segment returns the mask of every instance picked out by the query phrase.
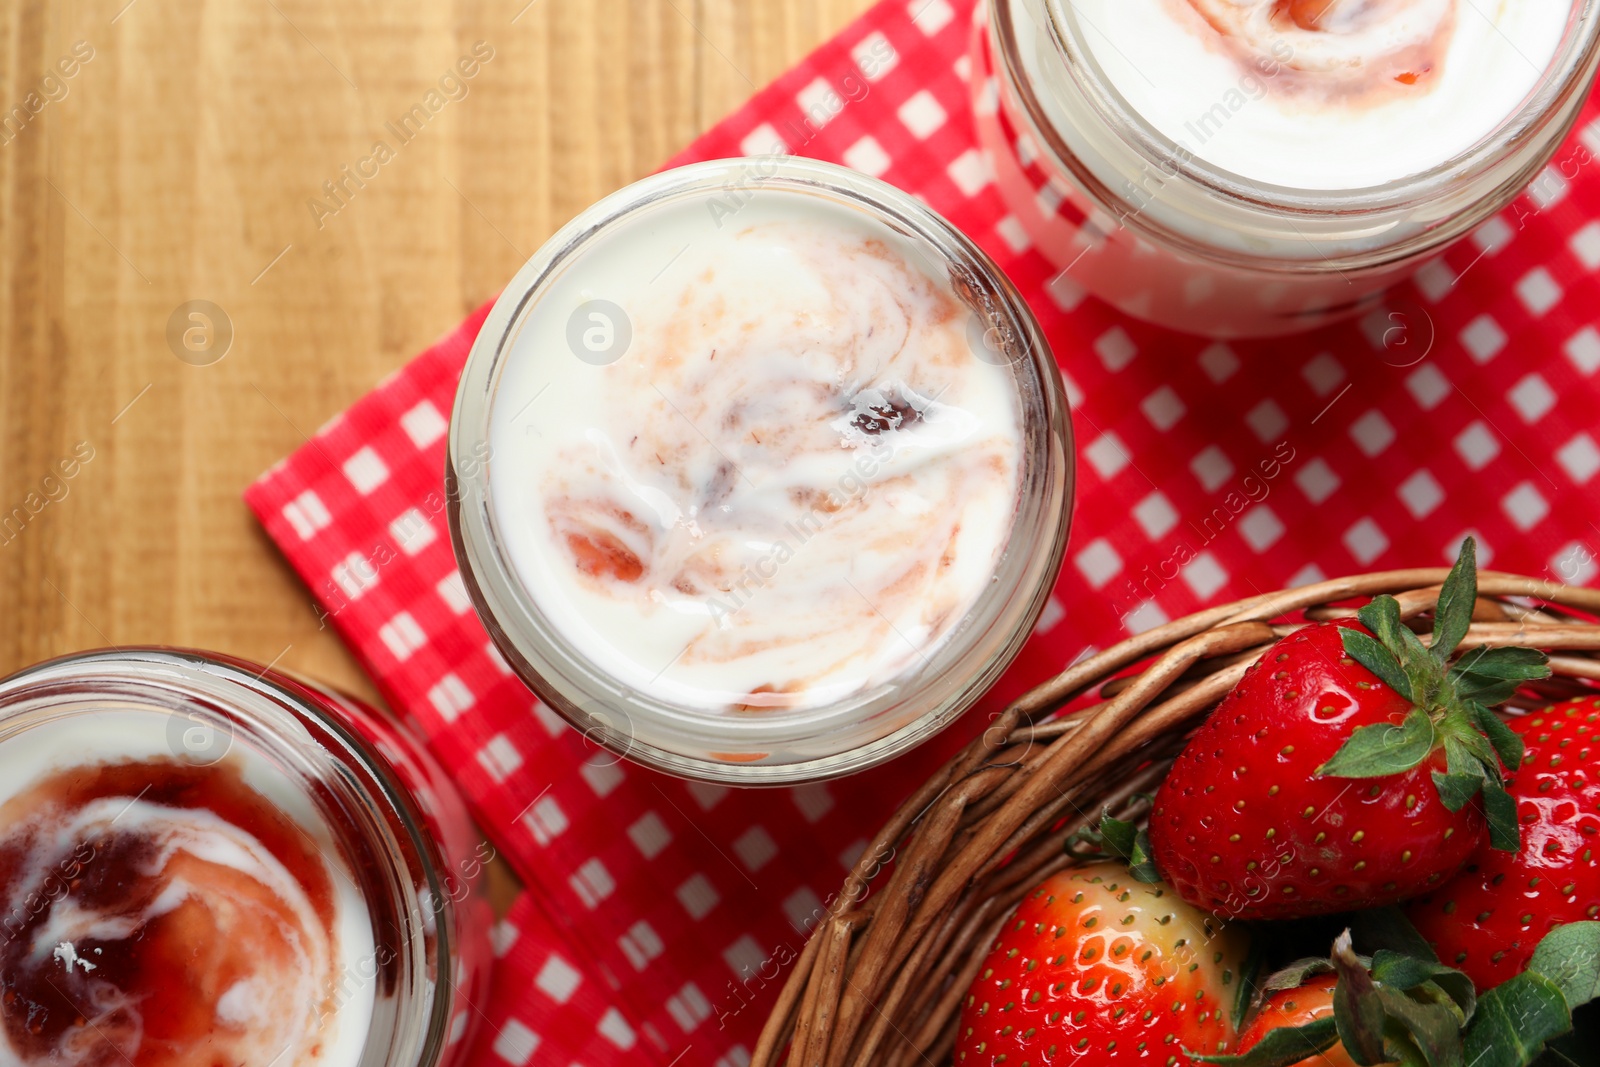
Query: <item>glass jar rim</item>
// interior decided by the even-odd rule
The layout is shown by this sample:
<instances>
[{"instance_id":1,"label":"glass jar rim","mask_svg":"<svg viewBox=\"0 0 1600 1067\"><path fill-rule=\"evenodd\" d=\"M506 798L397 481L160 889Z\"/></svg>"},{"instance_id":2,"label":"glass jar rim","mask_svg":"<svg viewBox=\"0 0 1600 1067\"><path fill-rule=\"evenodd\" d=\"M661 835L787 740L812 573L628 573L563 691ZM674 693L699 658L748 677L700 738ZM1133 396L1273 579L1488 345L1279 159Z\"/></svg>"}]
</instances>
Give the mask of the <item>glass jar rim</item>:
<instances>
[{"instance_id":1,"label":"glass jar rim","mask_svg":"<svg viewBox=\"0 0 1600 1067\"><path fill-rule=\"evenodd\" d=\"M426 922L421 909L449 901L441 864L416 798L397 780L377 746L318 705L326 698L339 702L338 696L302 684L279 671L220 654L160 646L122 646L72 653L32 665L0 679L0 748L9 736L8 720L70 699L89 705L114 695L117 704L175 716L226 712L230 729L249 728L252 742L272 758L303 772L314 760L301 746L316 745L337 768L333 784L381 807L382 824L367 819L360 827L336 823L334 830L382 835L374 844L394 869L384 873L391 888L409 885L409 877L424 874L432 900L394 900L395 912L409 923L423 922L435 944L430 951L419 927L403 940L399 958L407 958L411 982L396 995L413 997L451 972L455 935L449 922ZM362 1053L370 1052L374 1037L393 1042L382 1063L394 1067L416 1067L439 1062L451 1043L451 998L435 994L413 1034L381 1033L372 1025Z\"/></svg>"},{"instance_id":2,"label":"glass jar rim","mask_svg":"<svg viewBox=\"0 0 1600 1067\"><path fill-rule=\"evenodd\" d=\"M555 233L506 286L475 340L457 395L448 438L446 475L449 525L462 577L480 618L504 657L540 699L601 747L619 756L686 778L743 785L784 785L853 773L893 757L949 725L992 683L998 669L952 680L943 669L966 664L976 643L969 624L975 616L1009 625L1025 615L1024 638L1043 609L1065 550L1073 476L1067 401L1047 342L1031 311L1005 275L974 242L918 199L877 179L834 164L778 154L707 161L656 173L603 199ZM1035 587L1023 610L1002 611L1014 589L991 581L962 624L931 655L931 664L859 697L802 712L737 716L660 701L616 681L544 623L543 616L506 555L490 487L490 429L501 373L526 319L545 289L595 241L657 206L730 191L787 191L823 197L863 211L903 236L946 268L959 295L1012 340L1020 420L1038 430L1023 446L1015 537L994 571L998 577L1012 562L1017 586ZM885 707L944 689L958 697L877 740L841 753L781 764L708 760L639 738L630 706L706 752L765 749L774 753L815 741ZM1022 644L1018 636L1002 657L1008 665Z\"/></svg>"},{"instance_id":3,"label":"glass jar rim","mask_svg":"<svg viewBox=\"0 0 1600 1067\"><path fill-rule=\"evenodd\" d=\"M1574 93L1587 93L1590 83L1581 75L1592 70L1600 51L1600 0L1572 0L1568 29L1554 58L1522 104L1479 141L1437 165L1387 183L1353 189L1307 189L1254 180L1204 161L1159 131L1128 102L1093 54L1068 28L1070 0L1046 0L1051 44L1101 119L1124 133L1146 164L1189 181L1221 197L1298 216L1334 215L1347 216L1402 210L1436 197L1443 187L1468 185L1490 174L1505 156L1539 135L1545 118L1554 114ZM1000 34L1004 62L1015 70L1016 42L1008 29ZM1015 0L993 0L997 27L1003 10Z\"/></svg>"}]
</instances>

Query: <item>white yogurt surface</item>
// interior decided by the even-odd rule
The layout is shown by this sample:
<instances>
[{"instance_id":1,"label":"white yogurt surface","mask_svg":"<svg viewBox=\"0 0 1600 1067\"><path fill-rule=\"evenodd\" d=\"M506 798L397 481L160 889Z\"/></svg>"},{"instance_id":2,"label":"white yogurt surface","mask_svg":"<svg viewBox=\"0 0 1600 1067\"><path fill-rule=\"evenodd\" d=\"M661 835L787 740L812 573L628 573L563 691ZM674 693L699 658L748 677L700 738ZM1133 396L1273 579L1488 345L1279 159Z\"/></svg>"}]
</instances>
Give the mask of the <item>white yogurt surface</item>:
<instances>
[{"instance_id":1,"label":"white yogurt surface","mask_svg":"<svg viewBox=\"0 0 1600 1067\"><path fill-rule=\"evenodd\" d=\"M1355 189L1379 185L1441 165L1484 139L1518 109L1549 66L1564 35L1575 3L1569 0L1052 0L1057 18L1075 19L1091 52L1120 94L1160 132L1211 164L1255 182L1304 189Z\"/></svg>"},{"instance_id":2,"label":"white yogurt surface","mask_svg":"<svg viewBox=\"0 0 1600 1067\"><path fill-rule=\"evenodd\" d=\"M331 829L302 790L247 744L235 741L225 758L241 768L243 781L302 828L325 861L333 889L334 919L331 937L297 878L249 832L205 810L167 806L133 795L99 799L42 824L51 828L45 842L59 847L34 851L31 867L10 882L18 899L0 900L8 920L0 935L6 936L49 904L45 923L32 932L31 955L54 957L66 985L68 972L80 972L80 1010L92 1013L97 1032L63 1043L50 1063L209 1063L226 1049L253 1063L290 1062L307 1067L354 1067L360 1062L375 1004L374 966L376 955L369 912L351 877ZM101 978L118 942L137 935L142 924L174 911L190 899L203 903L214 926L260 936L274 950L261 952L257 972L236 979L218 1001L214 1050L144 1048L147 1013L163 1011L163 1004L143 1002ZM80 766L172 759L171 715L121 709L78 714L28 729L0 743L0 807L57 773ZM141 915L103 914L80 906L62 886L75 854L72 842L91 841L109 832L134 834L158 845L138 874L162 886ZM0 1063L26 1065L35 1062L17 1054L0 1026ZM107 859L77 855L84 867ZM107 943L93 951L80 947L90 940ZM108 1040L123 1054L110 1055Z\"/></svg>"},{"instance_id":3,"label":"white yogurt surface","mask_svg":"<svg viewBox=\"0 0 1600 1067\"><path fill-rule=\"evenodd\" d=\"M1020 410L1010 369L976 358L969 337L975 319L916 246L855 208L784 189L756 191L731 216L698 198L660 206L592 243L529 312L505 367L491 416L490 486L498 531L510 561L538 608L581 653L623 682L662 700L702 710L822 706L914 671L947 638L992 579L1013 523L1019 490ZM621 358L604 363L620 332L597 300L615 304L632 328Z\"/></svg>"}]
</instances>

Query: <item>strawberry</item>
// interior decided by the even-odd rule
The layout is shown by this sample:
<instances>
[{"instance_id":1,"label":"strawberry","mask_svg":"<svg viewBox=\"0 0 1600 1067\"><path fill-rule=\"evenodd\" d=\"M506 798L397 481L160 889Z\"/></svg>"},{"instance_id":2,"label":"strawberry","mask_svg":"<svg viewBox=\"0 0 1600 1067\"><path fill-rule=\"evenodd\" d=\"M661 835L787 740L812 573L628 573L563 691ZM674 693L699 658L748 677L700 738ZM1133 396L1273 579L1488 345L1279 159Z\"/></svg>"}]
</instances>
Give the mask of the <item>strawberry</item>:
<instances>
[{"instance_id":1,"label":"strawberry","mask_svg":"<svg viewBox=\"0 0 1600 1067\"><path fill-rule=\"evenodd\" d=\"M1429 775L1446 767L1437 755L1393 779L1361 783L1319 773L1358 728L1401 722L1413 705L1345 653L1342 634L1360 624L1343 620L1306 627L1275 645L1249 671L1197 733L1156 794L1149 832L1156 865L1185 899L1225 915L1249 918L1288 918L1346 910L1358 904L1395 902L1427 890L1463 865L1481 840L1484 822L1474 807L1450 812L1432 785Z\"/></svg>"},{"instance_id":2,"label":"strawberry","mask_svg":"<svg viewBox=\"0 0 1600 1067\"><path fill-rule=\"evenodd\" d=\"M1057 873L1032 890L1002 928L962 1006L954 1062L962 1067L1036 1067L1059 1062L1134 1063L1172 1067L1190 1062L1185 1052L1225 1052L1236 1037L1234 1013L1248 938L1238 929L1225 930L1211 917L1177 899L1167 886L1136 882L1119 863L1098 863Z\"/></svg>"},{"instance_id":3,"label":"strawberry","mask_svg":"<svg viewBox=\"0 0 1600 1067\"><path fill-rule=\"evenodd\" d=\"M1305 626L1277 643L1252 665L1179 756L1155 797L1148 835L1155 866L1185 900L1227 918L1293 918L1401 902L1435 887L1457 871L1479 847L1487 819L1496 848L1516 848L1515 813L1501 783L1501 761L1515 768L1522 745L1486 707L1506 699L1519 683L1549 674L1542 654L1520 649L1474 650L1452 665L1449 658L1466 634L1477 593L1473 543L1469 538L1438 599L1431 649L1403 623L1394 598L1377 597L1353 618Z\"/></svg>"},{"instance_id":4,"label":"strawberry","mask_svg":"<svg viewBox=\"0 0 1600 1067\"><path fill-rule=\"evenodd\" d=\"M1558 925L1600 918L1600 738L1600 700L1584 697L1512 720L1509 726L1527 745L1523 763L1508 785L1522 831L1522 848L1514 853L1480 849L1460 875L1408 909L1408 915L1444 961L1470 975L1480 991L1495 987L1524 971L1539 940Z\"/></svg>"},{"instance_id":5,"label":"strawberry","mask_svg":"<svg viewBox=\"0 0 1600 1067\"><path fill-rule=\"evenodd\" d=\"M1245 1053L1261 1044L1271 1032L1285 1028L1297 1028L1313 1021L1333 1015L1337 976L1331 973L1313 977L1299 987L1275 992L1265 1000L1256 1016L1240 1037L1239 1052ZM1306 1058L1296 1062L1313 1067L1358 1067L1340 1042L1325 1051L1308 1050Z\"/></svg>"}]
</instances>

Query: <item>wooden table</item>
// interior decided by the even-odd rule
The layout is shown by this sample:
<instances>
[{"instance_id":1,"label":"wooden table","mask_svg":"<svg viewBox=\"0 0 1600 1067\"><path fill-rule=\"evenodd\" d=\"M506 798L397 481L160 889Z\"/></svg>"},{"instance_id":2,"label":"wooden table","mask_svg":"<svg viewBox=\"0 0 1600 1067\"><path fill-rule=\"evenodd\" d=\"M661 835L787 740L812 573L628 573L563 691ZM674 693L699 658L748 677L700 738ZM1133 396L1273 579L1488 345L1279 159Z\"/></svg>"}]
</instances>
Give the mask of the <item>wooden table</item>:
<instances>
[{"instance_id":1,"label":"wooden table","mask_svg":"<svg viewBox=\"0 0 1600 1067\"><path fill-rule=\"evenodd\" d=\"M0 674L64 652L113 644L164 643L205 647L282 665L371 697L376 694L240 500L247 483L495 292L557 227L592 201L650 171L870 4L868 0L99 0L16 0L0 17L0 443ZM436 102L403 142L387 125ZM381 139L393 158L372 158ZM215 359L229 324L232 344Z\"/></svg>"}]
</instances>

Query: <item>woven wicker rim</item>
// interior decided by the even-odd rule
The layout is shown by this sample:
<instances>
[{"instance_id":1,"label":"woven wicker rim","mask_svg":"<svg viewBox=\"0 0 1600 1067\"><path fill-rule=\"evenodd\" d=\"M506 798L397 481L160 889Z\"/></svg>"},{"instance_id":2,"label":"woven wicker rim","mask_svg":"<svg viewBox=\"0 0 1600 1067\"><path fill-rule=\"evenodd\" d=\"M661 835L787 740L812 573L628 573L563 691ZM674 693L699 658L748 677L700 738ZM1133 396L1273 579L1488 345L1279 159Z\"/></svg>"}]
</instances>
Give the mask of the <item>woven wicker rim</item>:
<instances>
[{"instance_id":1,"label":"woven wicker rim","mask_svg":"<svg viewBox=\"0 0 1600 1067\"><path fill-rule=\"evenodd\" d=\"M1002 922L1028 888L1074 861L1064 847L1068 836L1108 808L1126 818L1146 815L1140 795L1154 789L1196 720L1226 694L1268 645L1308 623L1352 614L1331 604L1388 593L1396 596L1407 620L1433 611L1447 570L1428 568L1367 574L1254 597L1178 619L1092 656L1025 694L912 795L871 841L791 972L752 1055L752 1067L936 1064L949 1061L961 999ZM1518 696L1512 706L1531 708L1591 690L1600 673L1600 592L1500 572L1484 572L1466 647L1522 645L1549 651L1553 677ZM1055 713L1091 693L1093 702L1060 717ZM881 886L873 880L892 859L892 872Z\"/></svg>"}]
</instances>

